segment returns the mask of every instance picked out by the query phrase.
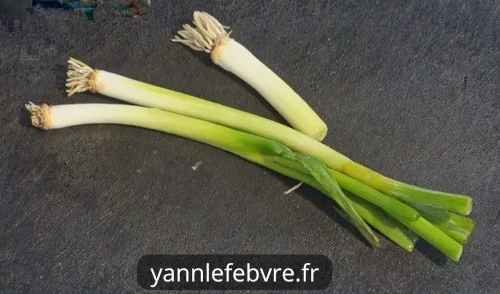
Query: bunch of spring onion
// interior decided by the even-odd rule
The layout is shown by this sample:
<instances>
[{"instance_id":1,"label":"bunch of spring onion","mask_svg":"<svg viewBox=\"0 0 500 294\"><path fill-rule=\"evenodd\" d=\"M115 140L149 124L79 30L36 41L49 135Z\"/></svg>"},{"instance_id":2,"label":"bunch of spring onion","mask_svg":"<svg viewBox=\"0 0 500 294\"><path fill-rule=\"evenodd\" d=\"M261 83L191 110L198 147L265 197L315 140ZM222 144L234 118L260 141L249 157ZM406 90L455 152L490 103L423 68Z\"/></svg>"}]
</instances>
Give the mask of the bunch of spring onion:
<instances>
[{"instance_id":1,"label":"bunch of spring onion","mask_svg":"<svg viewBox=\"0 0 500 294\"><path fill-rule=\"evenodd\" d=\"M377 247L379 242L367 223L391 240L411 252L418 236L427 241L456 262L461 257L462 249L474 227L474 222L466 216L471 210L473 201L467 196L441 192L416 187L387 178L353 161L314 139L294 129L258 116L185 94L147 84L108 72L91 68L80 61L70 58L67 83L69 97L78 92L91 91L145 107L123 105L95 104L47 106L28 105L35 126L45 129L53 129L83 124L114 123L153 129L200 141L222 149L264 166L284 175L313 186L333 199L372 246Z\"/></svg>"},{"instance_id":2,"label":"bunch of spring onion","mask_svg":"<svg viewBox=\"0 0 500 294\"><path fill-rule=\"evenodd\" d=\"M352 160L324 144L292 128L268 119L252 114L189 95L138 81L106 71L92 68L81 61L71 58L69 62L67 84L67 92L69 97L76 93L88 91L100 94L133 104L160 109L204 120L274 140L298 152L316 157L330 168L355 179L385 194L416 205L421 204L433 208L442 209L464 215L468 215L472 209L472 201L469 196L436 191L418 187L397 181L384 176Z\"/></svg>"}]
</instances>

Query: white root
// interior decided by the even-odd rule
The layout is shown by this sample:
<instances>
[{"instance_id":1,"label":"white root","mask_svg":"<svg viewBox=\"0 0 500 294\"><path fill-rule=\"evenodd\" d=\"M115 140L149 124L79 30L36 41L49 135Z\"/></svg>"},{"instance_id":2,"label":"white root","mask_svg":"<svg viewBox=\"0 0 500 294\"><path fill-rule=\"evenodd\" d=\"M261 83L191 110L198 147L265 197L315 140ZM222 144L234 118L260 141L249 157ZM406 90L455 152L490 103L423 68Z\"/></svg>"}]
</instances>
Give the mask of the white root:
<instances>
[{"instance_id":1,"label":"white root","mask_svg":"<svg viewBox=\"0 0 500 294\"><path fill-rule=\"evenodd\" d=\"M300 182L288 190L284 192L284 195L290 194L291 193L299 188L300 188L300 187L303 183L304 182Z\"/></svg>"},{"instance_id":2,"label":"white root","mask_svg":"<svg viewBox=\"0 0 500 294\"><path fill-rule=\"evenodd\" d=\"M26 109L30 112L31 116L31 121L33 126L47 130L51 128L50 108L47 104L37 105L31 102L27 103L29 104L25 104Z\"/></svg>"},{"instance_id":3,"label":"white root","mask_svg":"<svg viewBox=\"0 0 500 294\"><path fill-rule=\"evenodd\" d=\"M188 24L183 25L183 30L178 31L178 34L171 41L181 43L197 51L204 51L210 54L217 45L226 41L231 33L225 32L229 27L222 25L217 19L205 12L194 11L193 16L193 23L196 27L193 27Z\"/></svg>"},{"instance_id":4,"label":"white root","mask_svg":"<svg viewBox=\"0 0 500 294\"><path fill-rule=\"evenodd\" d=\"M67 90L68 96L72 96L74 94L79 92L92 91L94 90L94 82L93 82L95 71L90 67L82 63L78 63L75 59L71 59L67 62L69 63L68 67L66 83Z\"/></svg>"},{"instance_id":5,"label":"white root","mask_svg":"<svg viewBox=\"0 0 500 294\"><path fill-rule=\"evenodd\" d=\"M25 104L26 109L32 114L37 112L40 111L41 107L38 105L37 105L30 101L30 102L27 103L29 104Z\"/></svg>"}]
</instances>

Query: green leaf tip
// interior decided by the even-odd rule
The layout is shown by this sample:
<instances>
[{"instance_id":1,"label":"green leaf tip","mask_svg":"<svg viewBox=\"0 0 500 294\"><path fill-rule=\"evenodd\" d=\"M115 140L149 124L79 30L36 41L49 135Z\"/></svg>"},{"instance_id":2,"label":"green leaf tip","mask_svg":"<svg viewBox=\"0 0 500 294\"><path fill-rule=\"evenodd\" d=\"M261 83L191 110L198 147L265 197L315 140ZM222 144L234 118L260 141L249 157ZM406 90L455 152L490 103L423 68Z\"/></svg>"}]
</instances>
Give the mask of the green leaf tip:
<instances>
[{"instance_id":1,"label":"green leaf tip","mask_svg":"<svg viewBox=\"0 0 500 294\"><path fill-rule=\"evenodd\" d=\"M310 175L326 190L328 194L340 207L354 225L373 248L378 248L380 245L379 240L375 234L362 218L358 214L345 195L336 181L329 173L326 166L319 160L314 157L287 150L284 150L278 154L285 158L298 163L303 166Z\"/></svg>"}]
</instances>

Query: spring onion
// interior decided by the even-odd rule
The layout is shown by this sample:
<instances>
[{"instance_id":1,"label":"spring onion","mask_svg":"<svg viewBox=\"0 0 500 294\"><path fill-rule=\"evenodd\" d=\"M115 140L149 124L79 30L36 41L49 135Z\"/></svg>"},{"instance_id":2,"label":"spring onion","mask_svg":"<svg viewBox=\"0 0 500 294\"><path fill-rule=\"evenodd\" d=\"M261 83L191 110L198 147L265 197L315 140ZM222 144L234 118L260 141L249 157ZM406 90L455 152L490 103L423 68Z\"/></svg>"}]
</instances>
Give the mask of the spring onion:
<instances>
[{"instance_id":1,"label":"spring onion","mask_svg":"<svg viewBox=\"0 0 500 294\"><path fill-rule=\"evenodd\" d=\"M182 43L195 50L209 52L213 63L234 74L251 86L265 98L285 119L292 127L309 136L320 141L327 135L327 126L314 110L285 82L241 44L229 36L226 31L227 27L223 25L216 19L207 13L195 11L193 15L194 28L187 24L183 25L183 29L171 41Z\"/></svg>"},{"instance_id":2,"label":"spring onion","mask_svg":"<svg viewBox=\"0 0 500 294\"><path fill-rule=\"evenodd\" d=\"M335 200L362 234L374 247L378 246L378 239L359 216L365 215L364 219L387 230L382 219L377 217L377 212L372 210L361 202L357 203L350 198L344 198L335 186L336 182L344 186L365 185L355 180L350 183L349 177L345 176L344 181L333 181L337 173L326 168L324 164L315 158L295 152L278 142L262 137L232 129L205 121L157 109L128 105L98 104L84 104L62 105L53 106L28 104L27 109L31 112L32 124L37 127L48 130L87 124L120 124L151 129L176 135L202 142L227 151L246 159L269 168L277 172L313 186ZM409 229L441 251L454 261L458 261L462 253L462 245L440 230L420 215L415 219L407 216L399 216L395 214L395 218ZM395 228L402 245L406 240L409 252L412 248L412 234L405 234ZM361 195L366 194L369 189L354 189ZM347 207L353 208L353 212Z\"/></svg>"},{"instance_id":3,"label":"spring onion","mask_svg":"<svg viewBox=\"0 0 500 294\"><path fill-rule=\"evenodd\" d=\"M359 164L324 144L307 136L296 130L271 120L249 113L172 90L152 85L99 69L93 69L81 61L71 58L69 62L67 84L68 96L81 92L89 91L138 105L160 109L200 119L274 140L281 143L298 152L316 157L329 167L363 183L383 193L405 201L422 204L430 207L443 209L467 216L472 211L472 199L468 196L425 189L397 181L384 176Z\"/></svg>"},{"instance_id":4,"label":"spring onion","mask_svg":"<svg viewBox=\"0 0 500 294\"><path fill-rule=\"evenodd\" d=\"M333 200L338 204L361 233L373 247L378 247L378 239L372 231L354 209L335 181L329 174L323 164L313 157L294 152L287 147L275 141L250 134L237 131L214 124L180 115L150 108L143 108L138 106L95 104L49 106L45 104L40 107L31 103L26 106L32 114L32 121L34 125L46 130L83 124L112 123L130 124L141 127L154 129L200 141L233 153L252 161L261 161L271 157L283 157L302 166L322 187Z\"/></svg>"}]
</instances>

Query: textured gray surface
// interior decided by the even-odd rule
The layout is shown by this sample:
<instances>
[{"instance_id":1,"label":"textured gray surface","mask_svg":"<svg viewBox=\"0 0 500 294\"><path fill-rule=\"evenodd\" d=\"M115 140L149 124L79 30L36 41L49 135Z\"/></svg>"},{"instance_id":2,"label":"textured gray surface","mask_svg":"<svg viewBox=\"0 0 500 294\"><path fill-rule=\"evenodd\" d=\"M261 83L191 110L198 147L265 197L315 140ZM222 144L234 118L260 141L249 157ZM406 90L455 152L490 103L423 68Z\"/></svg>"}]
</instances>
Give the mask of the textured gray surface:
<instances>
[{"instance_id":1,"label":"textured gray surface","mask_svg":"<svg viewBox=\"0 0 500 294\"><path fill-rule=\"evenodd\" d=\"M135 20L115 17L109 10L98 10L92 23L67 11L39 11L30 17L21 33L0 31L0 192L0 284L3 293L109 293L140 292L135 275L136 261L146 253L313 253L328 255L335 267L330 293L492 293L500 287L500 221L495 222L499 211L500 71L500 6L489 0L476 5L470 1L358 1L309 1L164 1L156 1L148 14ZM29 126L23 103L116 102L98 95L80 94L67 99L63 90L67 58L72 55L96 67L137 79L199 96L273 119L283 121L254 92L231 75L213 66L207 56L168 41L181 24L189 20L193 10L207 10L233 29L233 36L282 77L310 102L331 128L325 142L350 157L388 176L429 188L470 194L476 203L472 215L478 225L458 265L448 261L422 241L411 255L384 239L380 250L371 250L333 210L331 202L311 189L303 188L285 197L281 193L296 183L209 146L157 132L122 126L84 126L43 133ZM191 168L197 161L203 162L195 172Z\"/></svg>"}]
</instances>

